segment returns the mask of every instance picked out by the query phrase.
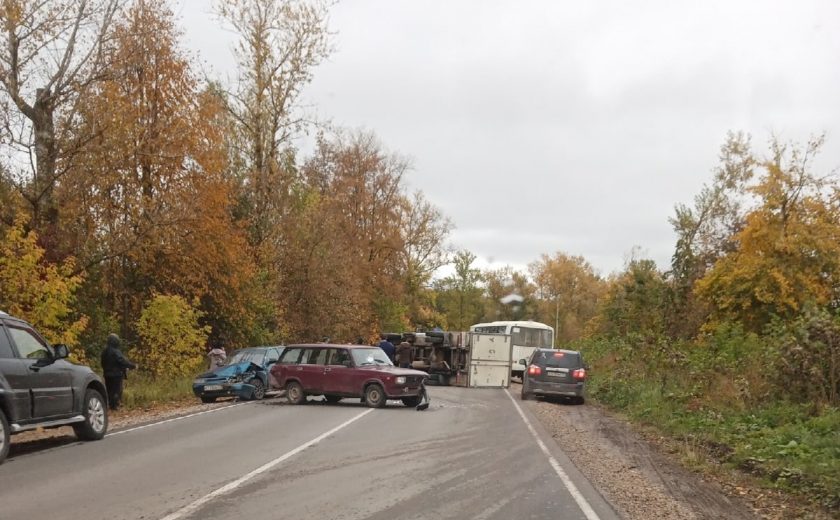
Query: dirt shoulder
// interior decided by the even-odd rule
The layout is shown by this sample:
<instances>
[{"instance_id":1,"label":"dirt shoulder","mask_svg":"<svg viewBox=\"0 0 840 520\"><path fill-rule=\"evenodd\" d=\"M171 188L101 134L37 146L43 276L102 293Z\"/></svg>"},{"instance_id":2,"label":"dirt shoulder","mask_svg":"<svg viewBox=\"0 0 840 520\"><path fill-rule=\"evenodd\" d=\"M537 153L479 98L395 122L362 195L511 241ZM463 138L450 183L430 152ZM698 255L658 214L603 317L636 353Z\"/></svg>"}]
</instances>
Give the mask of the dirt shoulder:
<instances>
[{"instance_id":1,"label":"dirt shoulder","mask_svg":"<svg viewBox=\"0 0 840 520\"><path fill-rule=\"evenodd\" d=\"M719 467L702 475L685 468L673 454L677 450L672 441L644 434L626 421L590 401L581 406L538 400L525 402L580 471L586 475L622 516L629 519L685 519L828 518L820 514L807 511L780 494L775 494L751 485L745 477L733 471L729 472ZM510 391L518 396L521 387L513 383Z\"/></svg>"}]
</instances>

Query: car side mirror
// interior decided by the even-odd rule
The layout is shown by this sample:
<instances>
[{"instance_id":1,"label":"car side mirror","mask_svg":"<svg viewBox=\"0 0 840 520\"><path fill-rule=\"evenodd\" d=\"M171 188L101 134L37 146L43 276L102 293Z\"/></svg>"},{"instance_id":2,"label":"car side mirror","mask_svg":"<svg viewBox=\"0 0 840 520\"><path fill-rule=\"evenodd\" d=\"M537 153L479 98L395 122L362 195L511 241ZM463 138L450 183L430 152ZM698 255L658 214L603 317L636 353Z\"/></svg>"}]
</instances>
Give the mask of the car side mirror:
<instances>
[{"instance_id":1,"label":"car side mirror","mask_svg":"<svg viewBox=\"0 0 840 520\"><path fill-rule=\"evenodd\" d=\"M53 345L54 355L54 359L66 359L69 355L69 348L64 344L57 344Z\"/></svg>"},{"instance_id":2,"label":"car side mirror","mask_svg":"<svg viewBox=\"0 0 840 520\"><path fill-rule=\"evenodd\" d=\"M518 364L527 365L527 360L525 359L520 359Z\"/></svg>"}]
</instances>

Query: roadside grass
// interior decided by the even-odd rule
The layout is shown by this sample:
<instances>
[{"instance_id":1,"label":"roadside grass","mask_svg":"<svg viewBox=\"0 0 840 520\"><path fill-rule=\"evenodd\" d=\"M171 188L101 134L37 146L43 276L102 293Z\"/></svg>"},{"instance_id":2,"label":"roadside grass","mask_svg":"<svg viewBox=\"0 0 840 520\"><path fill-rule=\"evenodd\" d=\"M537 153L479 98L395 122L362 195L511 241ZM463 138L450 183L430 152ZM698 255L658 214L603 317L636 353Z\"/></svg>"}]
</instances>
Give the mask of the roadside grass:
<instances>
[{"instance_id":1,"label":"roadside grass","mask_svg":"<svg viewBox=\"0 0 840 520\"><path fill-rule=\"evenodd\" d=\"M143 373L131 373L129 379L125 381L122 405L126 409L144 408L158 404L193 399L192 386L193 377L186 377L166 379L159 379Z\"/></svg>"},{"instance_id":2,"label":"roadside grass","mask_svg":"<svg viewBox=\"0 0 840 520\"><path fill-rule=\"evenodd\" d=\"M735 468L759 478L766 486L793 492L815 502L829 511L840 511L840 409L828 407L818 409L812 405L782 401L746 406L723 389L719 399L712 399L715 390L699 395L687 376L671 378L669 383L647 378L628 379L594 373L588 382L590 395L599 401L624 413L637 422L653 427L670 437L682 442L684 462L690 467L703 467L709 457L729 468Z\"/></svg>"}]
</instances>

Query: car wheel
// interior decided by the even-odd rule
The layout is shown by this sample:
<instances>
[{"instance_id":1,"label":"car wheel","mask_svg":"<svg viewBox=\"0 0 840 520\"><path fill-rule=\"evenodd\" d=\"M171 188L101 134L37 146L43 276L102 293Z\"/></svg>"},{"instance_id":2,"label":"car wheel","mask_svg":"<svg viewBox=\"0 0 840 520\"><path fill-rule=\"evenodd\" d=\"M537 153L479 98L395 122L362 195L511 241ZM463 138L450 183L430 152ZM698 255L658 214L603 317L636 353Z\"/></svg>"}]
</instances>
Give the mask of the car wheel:
<instances>
[{"instance_id":1,"label":"car wheel","mask_svg":"<svg viewBox=\"0 0 840 520\"><path fill-rule=\"evenodd\" d=\"M10 427L5 415L4 412L0 411L0 463L3 462L8 454L10 447Z\"/></svg>"},{"instance_id":2,"label":"car wheel","mask_svg":"<svg viewBox=\"0 0 840 520\"><path fill-rule=\"evenodd\" d=\"M306 396L304 392L303 387L299 383L295 381L290 381L286 386L286 395L287 399L290 404L298 405L306 402Z\"/></svg>"},{"instance_id":3,"label":"car wheel","mask_svg":"<svg viewBox=\"0 0 840 520\"><path fill-rule=\"evenodd\" d=\"M521 392L521 400L526 401L531 399L535 396L534 395L533 393L527 391L525 385L523 384Z\"/></svg>"},{"instance_id":4,"label":"car wheel","mask_svg":"<svg viewBox=\"0 0 840 520\"><path fill-rule=\"evenodd\" d=\"M250 384L254 386L254 390L252 394L252 400L260 400L264 398L266 393L266 389L264 383L258 378L256 377L250 381Z\"/></svg>"},{"instance_id":5,"label":"car wheel","mask_svg":"<svg viewBox=\"0 0 840 520\"><path fill-rule=\"evenodd\" d=\"M217 398L214 396L201 396L200 398L202 402L207 404L214 403L215 403Z\"/></svg>"},{"instance_id":6,"label":"car wheel","mask_svg":"<svg viewBox=\"0 0 840 520\"><path fill-rule=\"evenodd\" d=\"M365 404L370 407L375 408L383 408L386 403L387 397L382 387L378 384L370 384L365 390Z\"/></svg>"},{"instance_id":7,"label":"car wheel","mask_svg":"<svg viewBox=\"0 0 840 520\"><path fill-rule=\"evenodd\" d=\"M342 398L343 397L332 395L325 395L325 400L327 403L334 404L339 402Z\"/></svg>"},{"instance_id":8,"label":"car wheel","mask_svg":"<svg viewBox=\"0 0 840 520\"><path fill-rule=\"evenodd\" d=\"M90 387L85 393L83 404L82 414L85 418L84 422L74 424L73 428L78 438L82 440L99 440L103 438L107 430L108 422L107 408L101 394Z\"/></svg>"},{"instance_id":9,"label":"car wheel","mask_svg":"<svg viewBox=\"0 0 840 520\"><path fill-rule=\"evenodd\" d=\"M420 404L421 400L421 396L411 396L409 397L405 397L401 399L404 405L408 407L415 407Z\"/></svg>"},{"instance_id":10,"label":"car wheel","mask_svg":"<svg viewBox=\"0 0 840 520\"><path fill-rule=\"evenodd\" d=\"M585 404L585 398L582 396L578 396L573 399L573 404L577 405L581 405Z\"/></svg>"}]
</instances>

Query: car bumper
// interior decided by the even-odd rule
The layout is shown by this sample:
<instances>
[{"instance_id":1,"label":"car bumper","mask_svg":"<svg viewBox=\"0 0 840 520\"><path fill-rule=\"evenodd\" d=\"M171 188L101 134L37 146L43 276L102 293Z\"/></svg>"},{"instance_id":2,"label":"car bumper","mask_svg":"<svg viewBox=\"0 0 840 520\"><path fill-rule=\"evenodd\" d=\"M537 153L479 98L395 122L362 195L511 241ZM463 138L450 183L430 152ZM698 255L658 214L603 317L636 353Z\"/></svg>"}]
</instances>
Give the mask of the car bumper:
<instances>
[{"instance_id":1,"label":"car bumper","mask_svg":"<svg viewBox=\"0 0 840 520\"><path fill-rule=\"evenodd\" d=\"M406 386L402 387L398 387L386 389L386 393L389 399L400 399L406 397L410 397L417 396L421 395L422 387L418 386Z\"/></svg>"},{"instance_id":2,"label":"car bumper","mask_svg":"<svg viewBox=\"0 0 840 520\"><path fill-rule=\"evenodd\" d=\"M535 395L556 396L569 396L582 397L584 393L584 383L563 383L541 382L535 382L528 385L526 391Z\"/></svg>"},{"instance_id":3,"label":"car bumper","mask_svg":"<svg viewBox=\"0 0 840 520\"><path fill-rule=\"evenodd\" d=\"M248 398L252 396L255 389L254 385L243 383L223 383L217 384L210 383L206 384L193 384L193 390L195 397L231 397Z\"/></svg>"}]
</instances>

